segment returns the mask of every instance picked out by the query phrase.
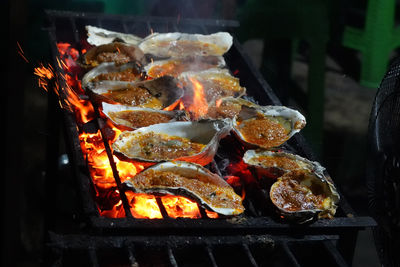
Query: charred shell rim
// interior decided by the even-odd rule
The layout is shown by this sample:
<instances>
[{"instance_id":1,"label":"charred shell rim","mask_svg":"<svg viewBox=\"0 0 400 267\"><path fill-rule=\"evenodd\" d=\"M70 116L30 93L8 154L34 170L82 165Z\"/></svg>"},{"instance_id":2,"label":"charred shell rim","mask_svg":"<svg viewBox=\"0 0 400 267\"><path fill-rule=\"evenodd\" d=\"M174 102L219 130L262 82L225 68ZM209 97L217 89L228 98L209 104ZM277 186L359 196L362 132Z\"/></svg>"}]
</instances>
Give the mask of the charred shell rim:
<instances>
[{"instance_id":1,"label":"charred shell rim","mask_svg":"<svg viewBox=\"0 0 400 267\"><path fill-rule=\"evenodd\" d=\"M181 40L196 41L215 45L221 48L221 53L215 55L222 55L229 50L233 43L233 39L231 35L227 32L219 32L207 35L199 34L192 34L176 32L170 33L154 33L146 37L139 45L139 46L145 54L151 54L158 57L162 57L166 58L171 56L176 57L183 57L187 55L179 55L181 54L173 55L169 54L169 48L162 49L156 44L159 42L165 42L163 41L172 42ZM193 53L193 51L190 52Z\"/></svg>"},{"instance_id":2,"label":"charred shell rim","mask_svg":"<svg viewBox=\"0 0 400 267\"><path fill-rule=\"evenodd\" d=\"M335 215L337 207L340 197L331 179L328 174L324 173L313 172L309 171L311 172L306 172L307 178L305 179L317 181L317 183L322 184L325 190L325 200L327 200L327 206L323 208L307 209L293 211L289 211L280 207L280 205L276 204L274 200L273 193L280 185L286 177L290 177L291 172L287 173L281 177L271 186L270 193L270 199L281 215L282 215L287 219L295 221L299 223L304 223L313 220L316 216L319 218L331 218Z\"/></svg>"},{"instance_id":3,"label":"charred shell rim","mask_svg":"<svg viewBox=\"0 0 400 267\"><path fill-rule=\"evenodd\" d=\"M139 37L132 34L128 34L112 31L111 31L101 28L93 26L88 25L85 27L87 32L88 37L87 40L89 44L97 46L110 43L116 41L122 41L128 44L137 45L143 40L143 39Z\"/></svg>"},{"instance_id":4,"label":"charred shell rim","mask_svg":"<svg viewBox=\"0 0 400 267\"><path fill-rule=\"evenodd\" d=\"M203 120L205 121L189 122L178 122L162 123L140 128L136 130L123 132L112 145L115 152L119 153L130 159L147 162L161 162L171 160L179 160L197 163L203 166L211 162L219 146L219 140L226 136L230 131L232 127L231 125L231 121L227 120ZM140 155L137 156L133 155L127 155L123 148L143 134L149 133L151 132L158 134L163 134L171 136L176 136L189 139L190 141L198 143L205 144L205 147L198 153L194 155L174 159L156 160L151 160L140 157Z\"/></svg>"},{"instance_id":5,"label":"charred shell rim","mask_svg":"<svg viewBox=\"0 0 400 267\"><path fill-rule=\"evenodd\" d=\"M92 87L93 85L92 80L98 76L98 75L103 74L114 72L119 72L132 68L136 71L137 71L138 76L142 75L142 71L137 63L133 62L131 62L121 65L117 65L113 62L104 62L91 70L84 75L82 79L82 88L86 90L88 87ZM103 83L105 84L114 82L116 81L102 81L97 83Z\"/></svg>"},{"instance_id":6,"label":"charred shell rim","mask_svg":"<svg viewBox=\"0 0 400 267\"><path fill-rule=\"evenodd\" d=\"M148 108L134 107L122 105L110 104L103 102L102 105L102 111L107 118L111 120L113 124L126 127L132 129L136 129L138 128L133 128L127 125L120 121L115 121L110 114L111 112L130 111L134 112L139 111L143 111L153 113L159 113L164 114L170 117L171 118L170 122L179 121L185 121L189 119L188 116L185 111L181 110L171 111L159 110Z\"/></svg>"},{"instance_id":7,"label":"charred shell rim","mask_svg":"<svg viewBox=\"0 0 400 267\"><path fill-rule=\"evenodd\" d=\"M101 53L108 52L115 52L117 51L125 55L131 60L128 61L136 61L142 64L146 63L145 62L145 58L143 53L140 48L134 45L129 45L124 43L118 42L112 42L114 43L105 44L98 46L93 47L80 57L79 62L83 67L87 68L91 68L95 67L100 64L96 62L93 62L97 56Z\"/></svg>"},{"instance_id":8,"label":"charred shell rim","mask_svg":"<svg viewBox=\"0 0 400 267\"><path fill-rule=\"evenodd\" d=\"M182 61L182 62L186 61L193 62L193 64L196 64L196 62L203 62L208 63L207 59L203 59L203 57L192 57L190 58L184 58L180 59L176 58L160 60L153 61L148 64L144 66L144 71L151 77L149 73L149 72L153 67L157 66L161 66L168 63L172 61ZM222 56L216 56L212 58L214 58L216 63L215 68L223 68L226 66L226 62Z\"/></svg>"},{"instance_id":9,"label":"charred shell rim","mask_svg":"<svg viewBox=\"0 0 400 267\"><path fill-rule=\"evenodd\" d=\"M295 134L299 132L306 124L306 119L301 113L297 111L284 106L254 106L252 107L242 106L241 113L240 111L239 115L233 118L233 129L235 133L239 138L243 142L248 145L253 146L258 146L257 144L253 144L247 141L240 131L239 126L239 122L247 120L254 118L259 115L266 117L277 118L282 118L290 122L290 130L287 136L287 140L291 138Z\"/></svg>"},{"instance_id":10,"label":"charred shell rim","mask_svg":"<svg viewBox=\"0 0 400 267\"><path fill-rule=\"evenodd\" d=\"M208 170L200 165L194 163L181 161L176 161L172 162L166 162L157 164L152 166L148 168L141 173L151 170L160 171L172 171L186 173L199 173L208 177L211 183L219 187L224 188L230 188L235 195L239 198L234 192L228 183L216 174L213 173ZM242 213L244 210L244 206L240 209L214 207L208 203L199 196L187 189L175 187L167 188L159 187L161 188L151 188L147 190L145 188L144 193L154 193L175 194L178 192L186 191L185 194L194 199L207 209L208 209L223 215L236 215ZM143 193L143 191L134 187L131 181L128 180L124 182L129 188L138 193Z\"/></svg>"},{"instance_id":11,"label":"charred shell rim","mask_svg":"<svg viewBox=\"0 0 400 267\"><path fill-rule=\"evenodd\" d=\"M174 78L170 76L162 76L162 77L150 80L134 82L112 81L107 81L96 83L89 83L86 88L91 91L96 95L103 101L106 101L102 95L110 91L116 90L120 90L125 88L129 85L144 88L148 90L152 95L160 100L162 104L163 108L165 108L177 102L184 94L183 89L178 86L178 81Z\"/></svg>"},{"instance_id":12,"label":"charred shell rim","mask_svg":"<svg viewBox=\"0 0 400 267\"><path fill-rule=\"evenodd\" d=\"M299 165L300 169L308 170L314 172L318 175L323 177L323 175L325 168L315 161L311 161L298 155L290 153L284 152L277 152L265 150L247 150L243 157L243 161L248 165L258 168L266 168L277 167L275 166L267 166L260 162L255 159L263 156L274 157L283 157L292 160L296 161ZM291 171L293 170L283 169L284 172Z\"/></svg>"}]
</instances>

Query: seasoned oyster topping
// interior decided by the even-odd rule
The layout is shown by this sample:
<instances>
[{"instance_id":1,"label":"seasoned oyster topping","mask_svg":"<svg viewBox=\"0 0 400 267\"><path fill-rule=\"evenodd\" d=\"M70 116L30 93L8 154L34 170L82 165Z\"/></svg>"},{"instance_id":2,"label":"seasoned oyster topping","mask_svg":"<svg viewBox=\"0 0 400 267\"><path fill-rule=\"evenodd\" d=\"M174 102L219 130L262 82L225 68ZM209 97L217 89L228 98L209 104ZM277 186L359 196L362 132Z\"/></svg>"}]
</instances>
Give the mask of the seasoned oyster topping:
<instances>
[{"instance_id":1,"label":"seasoned oyster topping","mask_svg":"<svg viewBox=\"0 0 400 267\"><path fill-rule=\"evenodd\" d=\"M231 126L230 122L218 121L203 121L201 122L173 122L156 124L133 131L128 131L121 133L117 140L112 144L115 152L120 153L128 158L141 161L156 162L171 160L180 160L194 162L203 165L205 165L212 161L218 147L220 139L229 133Z\"/></svg>"},{"instance_id":2,"label":"seasoned oyster topping","mask_svg":"<svg viewBox=\"0 0 400 267\"><path fill-rule=\"evenodd\" d=\"M319 218L332 218L336 211L339 196L335 188L331 182L324 177L317 176L318 174L304 170L293 170L295 171L288 172L278 179L272 186L270 190L270 198L273 203L280 211L285 216L294 218L296 217L305 221L312 219L317 213Z\"/></svg>"},{"instance_id":3,"label":"seasoned oyster topping","mask_svg":"<svg viewBox=\"0 0 400 267\"><path fill-rule=\"evenodd\" d=\"M232 36L226 32L220 32L208 35L196 34L191 34L175 32L173 33L155 33L145 38L139 45L140 49L146 54L150 54L156 57L163 58L168 58L170 57L179 58L191 56L221 56L228 51L232 44Z\"/></svg>"},{"instance_id":4,"label":"seasoned oyster topping","mask_svg":"<svg viewBox=\"0 0 400 267\"><path fill-rule=\"evenodd\" d=\"M305 118L297 111L281 106L268 106L250 107L242 106L240 113L233 119L234 131L241 140L249 145L256 146L267 149L279 146L288 140L292 136L299 131L305 126Z\"/></svg>"},{"instance_id":5,"label":"seasoned oyster topping","mask_svg":"<svg viewBox=\"0 0 400 267\"><path fill-rule=\"evenodd\" d=\"M107 62L113 62L117 65L121 65L132 61L136 61L144 63L144 54L137 46L124 44L125 43L116 42L114 43L106 44L94 47L90 49L83 55L82 54L81 63L86 67L95 67L102 63Z\"/></svg>"},{"instance_id":6,"label":"seasoned oyster topping","mask_svg":"<svg viewBox=\"0 0 400 267\"><path fill-rule=\"evenodd\" d=\"M137 64L133 62L131 62L121 65L117 65L113 62L106 62L102 63L85 74L82 79L82 86L85 90L93 83L99 83L104 82L106 83L112 81L118 81L131 82L140 81L144 79L144 75L140 70Z\"/></svg>"},{"instance_id":7,"label":"seasoned oyster topping","mask_svg":"<svg viewBox=\"0 0 400 267\"><path fill-rule=\"evenodd\" d=\"M155 193L178 194L190 197L206 208L223 215L236 215L242 213L244 209L241 198L234 191L222 178L211 172L199 165L185 162L168 162L155 165L138 174L125 183L136 192Z\"/></svg>"},{"instance_id":8,"label":"seasoned oyster topping","mask_svg":"<svg viewBox=\"0 0 400 267\"><path fill-rule=\"evenodd\" d=\"M181 59L176 58L174 59L163 60L155 61L145 66L144 69L149 77L154 77L152 78L160 77L165 75L169 75L174 77L178 77L181 73L189 71L199 71L208 69L213 68L221 68L225 66L225 62L223 57L209 56L211 57L192 57Z\"/></svg>"},{"instance_id":9,"label":"seasoned oyster topping","mask_svg":"<svg viewBox=\"0 0 400 267\"><path fill-rule=\"evenodd\" d=\"M165 123L173 121L182 120L188 120L186 112L182 111L170 111L158 110L146 108L135 107L120 105L110 104L103 102L102 105L102 112L117 126L123 126L123 128L137 129L138 128L160 123Z\"/></svg>"},{"instance_id":10,"label":"seasoned oyster topping","mask_svg":"<svg viewBox=\"0 0 400 267\"><path fill-rule=\"evenodd\" d=\"M131 83L127 82L103 82L95 84L89 84L88 88L97 96L98 100L113 103L117 103L129 106L137 106L158 109L163 109L174 105L183 95L183 89L179 88L175 78L168 76L164 76L156 79Z\"/></svg>"}]
</instances>

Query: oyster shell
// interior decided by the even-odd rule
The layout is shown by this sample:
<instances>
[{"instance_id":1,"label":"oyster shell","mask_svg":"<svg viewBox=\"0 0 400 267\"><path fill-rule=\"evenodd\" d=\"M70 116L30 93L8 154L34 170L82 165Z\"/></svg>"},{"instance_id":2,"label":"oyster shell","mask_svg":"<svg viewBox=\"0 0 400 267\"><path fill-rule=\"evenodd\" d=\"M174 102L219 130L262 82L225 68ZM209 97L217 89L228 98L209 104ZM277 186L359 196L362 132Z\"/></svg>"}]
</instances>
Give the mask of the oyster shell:
<instances>
[{"instance_id":1,"label":"oyster shell","mask_svg":"<svg viewBox=\"0 0 400 267\"><path fill-rule=\"evenodd\" d=\"M111 81L94 84L90 84L86 87L94 94L94 99L98 102L107 102L113 104L117 103L130 106L135 106L146 107L156 109L163 109L175 104L182 97L184 93L183 89L179 88L175 78L168 76L164 76L159 78L151 80L136 82L135 83Z\"/></svg>"},{"instance_id":2,"label":"oyster shell","mask_svg":"<svg viewBox=\"0 0 400 267\"><path fill-rule=\"evenodd\" d=\"M340 197L330 177L320 172L313 172L303 169L298 169L286 173L277 180L271 187L269 195L272 202L278 209L280 214L286 218L292 220L302 223L309 221L317 217L320 218L332 218L335 214Z\"/></svg>"},{"instance_id":3,"label":"oyster shell","mask_svg":"<svg viewBox=\"0 0 400 267\"><path fill-rule=\"evenodd\" d=\"M250 147L254 147L256 146L267 149L280 146L305 126L306 122L305 117L297 111L283 106L264 106L252 107L242 106L240 113L233 118L233 129L235 133L242 142Z\"/></svg>"},{"instance_id":4,"label":"oyster shell","mask_svg":"<svg viewBox=\"0 0 400 267\"><path fill-rule=\"evenodd\" d=\"M174 122L157 124L131 131L122 132L112 146L115 152L119 153L130 159L147 162L159 162L173 160L179 160L193 162L197 163L201 165L205 165L211 162L217 150L219 144L219 140L228 134L231 129L231 121L200 121L198 122Z\"/></svg>"},{"instance_id":5,"label":"oyster shell","mask_svg":"<svg viewBox=\"0 0 400 267\"><path fill-rule=\"evenodd\" d=\"M158 193L180 195L188 196L206 208L223 215L237 215L244 212L241 197L237 195L229 184L216 174L212 173L207 169L199 165L187 162L181 162L166 162L155 165L143 171L124 183L138 193Z\"/></svg>"},{"instance_id":6,"label":"oyster shell","mask_svg":"<svg viewBox=\"0 0 400 267\"><path fill-rule=\"evenodd\" d=\"M199 71L208 69L213 68L223 68L226 64L224 58L221 56L210 56L208 57L199 57L177 58L154 61L146 65L144 69L148 76L154 78L166 75L177 77L182 73L188 71Z\"/></svg>"},{"instance_id":7,"label":"oyster shell","mask_svg":"<svg viewBox=\"0 0 400 267\"><path fill-rule=\"evenodd\" d=\"M230 96L235 97L239 97L245 94L246 90L245 88L240 86L239 79L231 75L227 69L212 68L207 70L196 72L191 71L182 73L178 78L183 84L187 91L186 93L189 100L193 99L193 94L194 94L196 85L194 83L197 81L201 86L204 92L204 96L206 100L209 105L213 104L219 99Z\"/></svg>"},{"instance_id":8,"label":"oyster shell","mask_svg":"<svg viewBox=\"0 0 400 267\"><path fill-rule=\"evenodd\" d=\"M127 129L132 130L143 127L149 126L154 124L171 122L180 120L182 121L189 120L185 111L181 110L171 111L157 110L148 108L134 107L122 105L109 104L104 102L102 104L102 111L113 123L115 125L123 129Z\"/></svg>"},{"instance_id":9,"label":"oyster shell","mask_svg":"<svg viewBox=\"0 0 400 267\"><path fill-rule=\"evenodd\" d=\"M170 58L168 57L180 58L190 56L221 56L229 50L232 45L233 39L229 33L225 32L220 32L208 35L174 32L172 33L154 33L145 38L139 45L140 49L146 54L150 54L159 58Z\"/></svg>"},{"instance_id":10,"label":"oyster shell","mask_svg":"<svg viewBox=\"0 0 400 267\"><path fill-rule=\"evenodd\" d=\"M252 167L256 172L259 178L263 177L277 178L285 173L295 170L303 170L311 172L317 172L322 175L326 169L317 162L311 161L298 155L286 152L277 151L279 152L264 150L249 150L245 152L243 157L243 161L248 165Z\"/></svg>"},{"instance_id":11,"label":"oyster shell","mask_svg":"<svg viewBox=\"0 0 400 267\"><path fill-rule=\"evenodd\" d=\"M204 118L209 119L223 119L227 118L232 119L237 116L240 112L242 108L242 106L250 107L259 108L260 106L252 102L246 100L242 98L230 97L225 97L216 101L216 102L209 106L207 113L204 117Z\"/></svg>"},{"instance_id":12,"label":"oyster shell","mask_svg":"<svg viewBox=\"0 0 400 267\"><path fill-rule=\"evenodd\" d=\"M136 45L140 43L143 39L137 36L130 34L126 34L118 32L111 31L101 28L93 26L88 25L85 27L87 32L88 37L87 40L89 44L97 46L114 42L115 41L122 41L128 44Z\"/></svg>"},{"instance_id":13,"label":"oyster shell","mask_svg":"<svg viewBox=\"0 0 400 267\"><path fill-rule=\"evenodd\" d=\"M135 62L131 62L121 65L117 65L113 62L106 62L102 63L85 74L82 79L82 86L85 90L92 83L102 83L106 84L108 83L117 81L129 83L142 80L145 78L139 67Z\"/></svg>"},{"instance_id":14,"label":"oyster shell","mask_svg":"<svg viewBox=\"0 0 400 267\"><path fill-rule=\"evenodd\" d=\"M128 45L124 43L116 42L113 43L105 44L98 46L93 47L83 54L79 60L81 65L86 68L92 68L97 66L102 63L107 62L114 62L119 65L125 64L129 62L134 61L138 62L142 64L145 63L145 58L143 53L137 46L133 45Z\"/></svg>"}]
</instances>

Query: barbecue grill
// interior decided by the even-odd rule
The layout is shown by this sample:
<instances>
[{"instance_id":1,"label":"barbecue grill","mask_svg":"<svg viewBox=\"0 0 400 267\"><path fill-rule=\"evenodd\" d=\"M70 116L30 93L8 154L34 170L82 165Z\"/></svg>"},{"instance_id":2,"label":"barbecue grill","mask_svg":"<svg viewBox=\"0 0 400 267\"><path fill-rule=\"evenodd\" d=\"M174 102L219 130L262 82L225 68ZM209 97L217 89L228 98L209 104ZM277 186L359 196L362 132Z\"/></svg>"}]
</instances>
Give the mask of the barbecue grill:
<instances>
[{"instance_id":1,"label":"barbecue grill","mask_svg":"<svg viewBox=\"0 0 400 267\"><path fill-rule=\"evenodd\" d=\"M100 131L102 137L106 139L107 135L104 124L95 106L96 119L79 125L72 111L60 107L59 103L67 99L67 93L64 88L68 87L66 80L61 78L68 74L59 61L60 55L57 47L57 43L69 43L74 48L81 52L86 38L85 25L92 25L114 31L134 34L143 37L153 32L168 32L172 31L207 34L222 30L230 31L239 24L235 21L198 19L183 19L155 17L127 16L57 11L47 11L49 37L56 71L60 78L49 85L58 90L49 90L48 122L50 135L47 146L48 167L46 182L47 201L46 238L47 248L45 256L46 262L51 265L66 265L79 259L86 261L88 266L118 265L145 266L226 266L262 266L271 264L275 266L309 266L318 262L330 266L342 266L351 265L358 231L375 225L373 218L357 216L342 196L336 216L332 219L321 219L308 224L292 224L285 221L271 211L270 205L265 198L265 194L257 183L242 183L246 196L244 203L246 210L245 214L235 217L220 217L216 219L209 218L205 210L200 207L200 218L192 219L181 218L173 219L169 217L159 196L155 196L163 219L138 219L131 215L129 202L125 194L126 189L121 182L108 142L104 140L104 144L110 163L124 213L123 218L111 218L101 215L96 197L98 193L88 170L88 163L82 153L79 137L79 129L94 133ZM262 105L281 105L279 100L243 51L238 41L234 38L233 46L225 56L228 68L239 78L242 85L246 87L248 96ZM55 211L61 207L57 200L57 189L66 182L71 184L71 190L80 198L73 213L75 217L71 220L53 217ZM315 157L301 134L297 134L285 144L285 149L315 161ZM234 140L222 141L214 161L207 166L213 172L225 174L224 163ZM64 150L68 153L64 158L68 166L60 165L59 159ZM61 139L65 139L65 146L61 150L59 145ZM74 180L64 174L67 169ZM79 95L83 99L88 99L87 95Z\"/></svg>"}]
</instances>

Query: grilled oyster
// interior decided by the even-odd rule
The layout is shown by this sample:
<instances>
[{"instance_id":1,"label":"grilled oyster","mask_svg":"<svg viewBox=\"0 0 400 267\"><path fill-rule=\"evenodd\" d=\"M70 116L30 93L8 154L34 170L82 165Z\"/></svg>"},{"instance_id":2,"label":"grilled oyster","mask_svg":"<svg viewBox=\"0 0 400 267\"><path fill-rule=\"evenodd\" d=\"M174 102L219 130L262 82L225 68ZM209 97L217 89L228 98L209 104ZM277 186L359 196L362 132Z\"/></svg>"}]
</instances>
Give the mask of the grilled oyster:
<instances>
[{"instance_id":1,"label":"grilled oyster","mask_svg":"<svg viewBox=\"0 0 400 267\"><path fill-rule=\"evenodd\" d=\"M208 35L173 32L174 33L154 33L145 38L139 45L140 49L145 53L160 58L167 58L171 57L175 58L179 58L191 56L221 56L229 50L232 45L232 36L226 32L220 32Z\"/></svg>"},{"instance_id":2,"label":"grilled oyster","mask_svg":"<svg viewBox=\"0 0 400 267\"><path fill-rule=\"evenodd\" d=\"M242 108L242 106L258 108L259 106L256 104L252 102L246 100L242 98L230 97L223 97L225 98L218 99L216 102L209 106L207 113L204 117L204 118L211 119L222 119L227 118L232 119L237 116L240 112Z\"/></svg>"},{"instance_id":3,"label":"grilled oyster","mask_svg":"<svg viewBox=\"0 0 400 267\"><path fill-rule=\"evenodd\" d=\"M272 202L278 209L280 214L286 218L292 220L299 222L307 222L317 217L320 218L332 218L335 214L340 197L330 177L320 172L310 172L309 170L301 169L297 169L286 173L277 180L271 187L269 196Z\"/></svg>"},{"instance_id":4,"label":"grilled oyster","mask_svg":"<svg viewBox=\"0 0 400 267\"><path fill-rule=\"evenodd\" d=\"M121 65L117 65L113 62L106 62L102 63L85 74L82 79L82 87L85 89L93 83L102 83L106 84L112 82L117 81L129 83L142 80L145 78L139 67L135 62L131 62Z\"/></svg>"},{"instance_id":5,"label":"grilled oyster","mask_svg":"<svg viewBox=\"0 0 400 267\"><path fill-rule=\"evenodd\" d=\"M242 106L240 113L235 117L233 119L233 130L240 140L245 144L252 147L256 146L267 149L280 146L296 133L300 131L305 126L306 122L305 117L297 111L283 106L266 106L252 107Z\"/></svg>"},{"instance_id":6,"label":"grilled oyster","mask_svg":"<svg viewBox=\"0 0 400 267\"><path fill-rule=\"evenodd\" d=\"M239 79L231 75L227 69L212 68L207 70L196 72L191 72L191 71L182 73L178 78L183 84L186 89L186 95L189 100L193 99L193 95L197 88L196 87L200 86L204 93L205 100L211 105L215 103L219 99L230 96L239 97L245 94L246 90L245 88L240 86Z\"/></svg>"},{"instance_id":7,"label":"grilled oyster","mask_svg":"<svg viewBox=\"0 0 400 267\"><path fill-rule=\"evenodd\" d=\"M206 57L199 57L177 58L154 61L146 65L144 69L148 76L154 78L166 75L177 77L182 73L188 71L199 71L208 69L213 68L220 68L225 67L226 64L224 58L221 56L210 56Z\"/></svg>"},{"instance_id":8,"label":"grilled oyster","mask_svg":"<svg viewBox=\"0 0 400 267\"><path fill-rule=\"evenodd\" d=\"M158 110L147 108L134 107L121 105L110 104L103 102L102 105L102 111L113 123L115 125L123 129L127 129L132 130L143 127L149 126L154 124L171 122L180 120L184 121L188 119L186 112L181 110L171 111Z\"/></svg>"},{"instance_id":9,"label":"grilled oyster","mask_svg":"<svg viewBox=\"0 0 400 267\"><path fill-rule=\"evenodd\" d=\"M113 144L114 151L123 155L128 158L138 161L153 162L158 162L172 160L179 160L193 162L203 165L205 165L211 162L215 154L219 144L219 140L229 133L232 124L228 121L202 121L200 122L176 122L156 124L138 129L134 131L128 131L121 133L117 140Z\"/></svg>"},{"instance_id":10,"label":"grilled oyster","mask_svg":"<svg viewBox=\"0 0 400 267\"><path fill-rule=\"evenodd\" d=\"M143 171L125 182L127 186L137 192L150 193L158 193L180 195L188 196L206 208L223 215L236 215L243 213L244 209L241 198L234 191L222 178L199 165L187 162L181 162L166 162L155 165Z\"/></svg>"},{"instance_id":11,"label":"grilled oyster","mask_svg":"<svg viewBox=\"0 0 400 267\"><path fill-rule=\"evenodd\" d=\"M92 68L97 66L102 63L107 62L114 62L118 66L130 62L135 61L141 64L145 64L145 58L143 53L137 46L124 44L125 43L115 42L113 43L105 44L91 48L86 53L82 55L79 61L82 66L86 68Z\"/></svg>"},{"instance_id":12,"label":"grilled oyster","mask_svg":"<svg viewBox=\"0 0 400 267\"><path fill-rule=\"evenodd\" d=\"M89 44L93 45L98 46L111 43L115 41L122 41L128 44L135 45L139 44L143 39L137 36L130 34L126 34L118 32L111 31L104 29L88 25L85 27L87 32L88 37L87 40Z\"/></svg>"},{"instance_id":13,"label":"grilled oyster","mask_svg":"<svg viewBox=\"0 0 400 267\"><path fill-rule=\"evenodd\" d=\"M279 152L263 150L249 150L245 152L243 157L243 161L248 165L252 167L256 172L258 177L266 176L267 177L276 178L283 175L285 173L296 170L303 170L311 172L317 172L323 174L325 169L317 162L309 160L298 155L286 152Z\"/></svg>"},{"instance_id":14,"label":"grilled oyster","mask_svg":"<svg viewBox=\"0 0 400 267\"><path fill-rule=\"evenodd\" d=\"M184 95L183 89L178 87L176 79L169 76L164 76L156 79L132 83L122 82L103 82L95 84L90 84L86 87L94 94L96 102L107 102L113 104L117 103L129 106L133 106L146 107L156 109L163 109L173 105Z\"/></svg>"}]
</instances>

